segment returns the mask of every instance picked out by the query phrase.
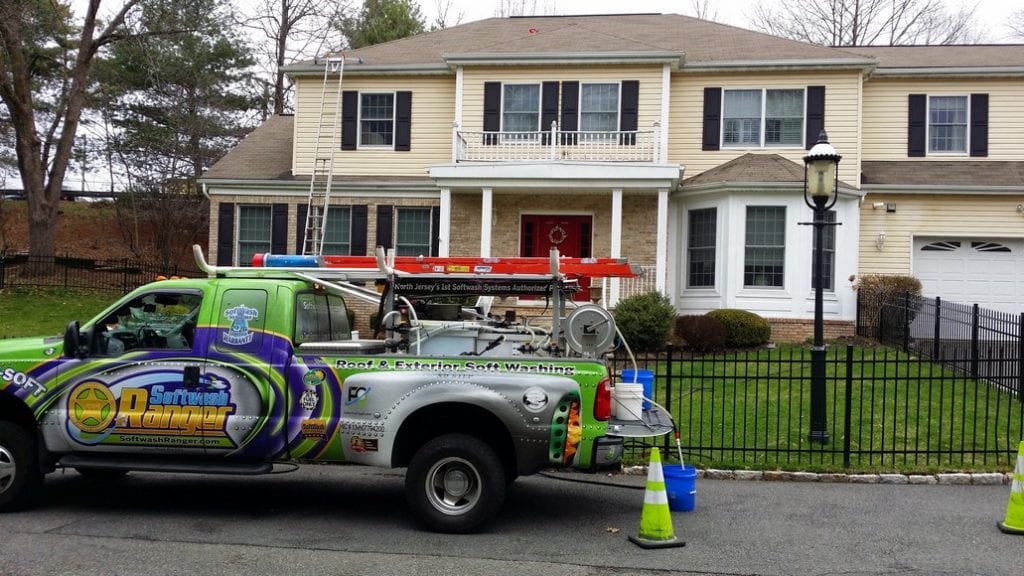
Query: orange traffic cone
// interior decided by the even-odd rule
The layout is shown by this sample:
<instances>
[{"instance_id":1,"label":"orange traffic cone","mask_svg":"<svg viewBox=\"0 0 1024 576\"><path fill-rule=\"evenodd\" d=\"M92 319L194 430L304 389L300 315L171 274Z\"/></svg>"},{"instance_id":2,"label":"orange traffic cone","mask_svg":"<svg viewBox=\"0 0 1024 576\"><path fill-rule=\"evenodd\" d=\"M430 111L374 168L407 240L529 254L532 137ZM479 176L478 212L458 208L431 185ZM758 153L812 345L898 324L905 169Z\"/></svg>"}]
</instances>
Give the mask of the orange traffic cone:
<instances>
[{"instance_id":1,"label":"orange traffic cone","mask_svg":"<svg viewBox=\"0 0 1024 576\"><path fill-rule=\"evenodd\" d=\"M1009 534L1024 535L1024 440L1019 445L1017 462L1011 485L1011 491L1005 520L997 524L1001 531Z\"/></svg>"},{"instance_id":2,"label":"orange traffic cone","mask_svg":"<svg viewBox=\"0 0 1024 576\"><path fill-rule=\"evenodd\" d=\"M676 538L674 534L667 493L661 462L660 451L653 447L650 461L639 532L637 537L629 536L630 541L645 549L678 547L685 546L685 542Z\"/></svg>"}]
</instances>

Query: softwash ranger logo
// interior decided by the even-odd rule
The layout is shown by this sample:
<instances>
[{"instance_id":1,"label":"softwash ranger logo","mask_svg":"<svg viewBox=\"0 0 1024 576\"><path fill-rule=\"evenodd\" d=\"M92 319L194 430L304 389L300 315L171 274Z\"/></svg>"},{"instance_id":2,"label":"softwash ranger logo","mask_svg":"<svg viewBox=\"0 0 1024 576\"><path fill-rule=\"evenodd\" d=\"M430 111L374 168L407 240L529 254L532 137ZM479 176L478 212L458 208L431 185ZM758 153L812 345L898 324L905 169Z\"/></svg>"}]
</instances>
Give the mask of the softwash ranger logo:
<instances>
[{"instance_id":1,"label":"softwash ranger logo","mask_svg":"<svg viewBox=\"0 0 1024 576\"><path fill-rule=\"evenodd\" d=\"M170 389L162 385L154 385L148 388L125 387L116 392L100 380L88 380L80 383L69 393L67 403L68 431L76 441L85 444L113 444L175 446L234 446L226 432L227 417L237 409L226 390L198 391L181 388Z\"/></svg>"},{"instance_id":2,"label":"softwash ranger logo","mask_svg":"<svg viewBox=\"0 0 1024 576\"><path fill-rule=\"evenodd\" d=\"M236 346L240 346L248 344L253 341L254 336L249 327L249 322L259 317L259 310L241 305L224 310L224 316L232 321L229 331L223 334L223 341L228 344Z\"/></svg>"}]
</instances>

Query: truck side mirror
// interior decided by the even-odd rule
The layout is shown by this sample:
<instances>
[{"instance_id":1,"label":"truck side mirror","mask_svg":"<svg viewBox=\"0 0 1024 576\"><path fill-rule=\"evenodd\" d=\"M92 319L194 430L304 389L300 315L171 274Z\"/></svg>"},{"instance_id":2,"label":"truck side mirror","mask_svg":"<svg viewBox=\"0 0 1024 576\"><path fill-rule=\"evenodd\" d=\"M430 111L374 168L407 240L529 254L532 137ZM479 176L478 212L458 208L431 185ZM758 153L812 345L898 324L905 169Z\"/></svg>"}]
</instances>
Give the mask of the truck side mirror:
<instances>
[{"instance_id":1,"label":"truck side mirror","mask_svg":"<svg viewBox=\"0 0 1024 576\"><path fill-rule=\"evenodd\" d=\"M80 358L84 357L83 351L80 344L80 327L78 321L71 321L68 325L64 335L64 356L71 358Z\"/></svg>"}]
</instances>

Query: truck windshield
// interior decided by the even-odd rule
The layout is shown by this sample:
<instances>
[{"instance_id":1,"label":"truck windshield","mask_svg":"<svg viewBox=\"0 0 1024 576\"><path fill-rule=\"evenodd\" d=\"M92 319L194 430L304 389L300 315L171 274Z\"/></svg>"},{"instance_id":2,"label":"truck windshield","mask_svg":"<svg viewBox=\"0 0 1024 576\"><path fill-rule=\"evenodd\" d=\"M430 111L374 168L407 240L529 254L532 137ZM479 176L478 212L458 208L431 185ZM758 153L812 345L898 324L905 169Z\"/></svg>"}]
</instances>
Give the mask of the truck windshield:
<instances>
[{"instance_id":1,"label":"truck windshield","mask_svg":"<svg viewBox=\"0 0 1024 576\"><path fill-rule=\"evenodd\" d=\"M342 298L332 294L307 292L298 294L296 300L295 345L300 345L307 342L323 342L337 340L351 340L351 328L347 309Z\"/></svg>"}]
</instances>

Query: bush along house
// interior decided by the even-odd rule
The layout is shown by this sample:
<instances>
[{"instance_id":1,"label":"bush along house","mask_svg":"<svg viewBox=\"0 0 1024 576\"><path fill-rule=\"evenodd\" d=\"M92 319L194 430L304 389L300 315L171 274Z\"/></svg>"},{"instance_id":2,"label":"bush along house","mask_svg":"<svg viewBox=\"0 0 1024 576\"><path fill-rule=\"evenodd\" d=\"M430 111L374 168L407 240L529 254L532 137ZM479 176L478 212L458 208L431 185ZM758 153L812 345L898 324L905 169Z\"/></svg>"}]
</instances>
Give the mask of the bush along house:
<instances>
[{"instance_id":1,"label":"bush along house","mask_svg":"<svg viewBox=\"0 0 1024 576\"><path fill-rule=\"evenodd\" d=\"M826 218L842 225L824 228L824 313L827 337L852 333L857 298L851 278L865 274L912 274L922 279L925 294L1013 309L1024 299L1024 140L1023 45L826 48L680 15L640 14L491 18L286 67L296 86L295 114L270 118L204 174L203 185L211 201L210 251L218 265L246 264L256 252L303 253L313 244L324 254L371 254L378 244L404 255L477 256L537 256L554 249L573 257L625 257L645 270L640 279L611 279L577 296L611 306L625 297L655 289L667 295L681 315L735 307L770 319L775 340L805 340L813 316L812 261L812 215L804 200L804 157L824 130L839 155L837 199ZM318 201L329 207L310 233L310 210L321 213Z\"/></svg>"}]
</instances>

